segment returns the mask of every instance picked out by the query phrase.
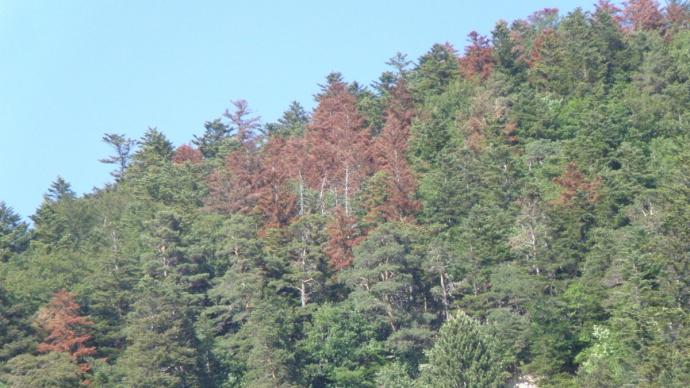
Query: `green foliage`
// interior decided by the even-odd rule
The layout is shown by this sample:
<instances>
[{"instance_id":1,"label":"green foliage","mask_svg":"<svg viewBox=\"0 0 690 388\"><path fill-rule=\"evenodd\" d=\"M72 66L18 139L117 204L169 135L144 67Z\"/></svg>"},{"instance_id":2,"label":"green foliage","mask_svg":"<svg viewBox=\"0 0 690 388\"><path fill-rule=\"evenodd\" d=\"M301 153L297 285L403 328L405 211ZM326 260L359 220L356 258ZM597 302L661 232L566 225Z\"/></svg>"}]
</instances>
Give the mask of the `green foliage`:
<instances>
[{"instance_id":1,"label":"green foliage","mask_svg":"<svg viewBox=\"0 0 690 388\"><path fill-rule=\"evenodd\" d=\"M422 365L421 381L430 386L457 387L475 386L480 387L500 387L506 379L503 369L503 361L499 358L494 340L485 333L479 323L475 321L462 312L458 312L453 316L441 327L434 345L427 353L428 364Z\"/></svg>"},{"instance_id":2,"label":"green foliage","mask_svg":"<svg viewBox=\"0 0 690 388\"><path fill-rule=\"evenodd\" d=\"M238 110L206 123L182 157L163 133L152 127L136 142L116 133L103 136L114 152L101 162L115 165L114 182L80 196L59 176L50 186L30 225L0 201L0 386L79 386L81 378L76 364L63 354L34 355L45 334L35 328L36 311L59 289L76 293L82 314L92 320L91 342L97 351L85 376L95 387L206 386L212 387L343 386L500 386L509 380L536 380L540 386L690 386L690 109L690 37L687 5L673 1L660 14L631 0L622 14L604 0L592 12L578 9L564 16L548 8L519 21L496 23L490 44L482 45L482 78L465 72L472 47L460 55L450 44L437 44L413 63L400 53L371 87L344 83L340 73L329 74L317 97L321 104L314 119L295 101L276 122L260 126L242 99L233 103ZM411 98L395 94L408 87Z\"/></svg>"},{"instance_id":3,"label":"green foliage","mask_svg":"<svg viewBox=\"0 0 690 388\"><path fill-rule=\"evenodd\" d=\"M37 356L29 354L24 354L16 357L7 362L2 369L0 375L0 380L8 383L10 387L25 388L79 387L81 384L81 374L79 368L70 358L66 353L52 352Z\"/></svg>"},{"instance_id":4,"label":"green foliage","mask_svg":"<svg viewBox=\"0 0 690 388\"><path fill-rule=\"evenodd\" d=\"M205 378L197 341L192 327L193 319L190 308L185 302L180 290L169 282L161 282L145 277L140 285L141 293L127 317L127 325L125 330L128 346L117 361L117 375L124 386L189 387L202 385Z\"/></svg>"},{"instance_id":5,"label":"green foliage","mask_svg":"<svg viewBox=\"0 0 690 388\"><path fill-rule=\"evenodd\" d=\"M377 325L352 306L344 305L332 305L324 304L312 315L312 322L305 328L305 338L301 345L301 349L310 361L304 367L305 373L309 386L374 386L373 378L378 366L383 363L385 355L384 345L379 338L380 334Z\"/></svg>"},{"instance_id":6,"label":"green foliage","mask_svg":"<svg viewBox=\"0 0 690 388\"><path fill-rule=\"evenodd\" d=\"M350 296L356 308L367 313L371 317L389 326L393 332L410 325L414 321L420 318L417 310L418 306L414 301L419 295L416 285L420 258L414 247L418 236L414 235L414 228L401 224L388 223L383 225L372 232L355 250L355 258L351 269L343 271L342 280L354 290Z\"/></svg>"},{"instance_id":7,"label":"green foliage","mask_svg":"<svg viewBox=\"0 0 690 388\"><path fill-rule=\"evenodd\" d=\"M293 101L280 119L275 123L266 124L266 130L269 135L281 136L284 137L299 136L303 134L309 121L309 116L302 106L302 105L295 101Z\"/></svg>"},{"instance_id":8,"label":"green foliage","mask_svg":"<svg viewBox=\"0 0 690 388\"><path fill-rule=\"evenodd\" d=\"M26 352L34 347L36 342L34 329L31 326L27 318L27 306L15 300L0 286L0 363L4 362L13 357Z\"/></svg>"},{"instance_id":9,"label":"green foliage","mask_svg":"<svg viewBox=\"0 0 690 388\"><path fill-rule=\"evenodd\" d=\"M28 245L30 237L27 224L21 221L20 216L15 213L12 208L6 205L4 202L0 201L0 262L7 262L11 256L18 254L24 251Z\"/></svg>"},{"instance_id":10,"label":"green foliage","mask_svg":"<svg viewBox=\"0 0 690 388\"><path fill-rule=\"evenodd\" d=\"M201 136L194 136L193 144L197 146L205 158L210 159L225 155L229 149L228 147L231 145L230 138L231 131L228 125L224 123L219 119L216 119L212 121L204 123L205 133Z\"/></svg>"}]
</instances>

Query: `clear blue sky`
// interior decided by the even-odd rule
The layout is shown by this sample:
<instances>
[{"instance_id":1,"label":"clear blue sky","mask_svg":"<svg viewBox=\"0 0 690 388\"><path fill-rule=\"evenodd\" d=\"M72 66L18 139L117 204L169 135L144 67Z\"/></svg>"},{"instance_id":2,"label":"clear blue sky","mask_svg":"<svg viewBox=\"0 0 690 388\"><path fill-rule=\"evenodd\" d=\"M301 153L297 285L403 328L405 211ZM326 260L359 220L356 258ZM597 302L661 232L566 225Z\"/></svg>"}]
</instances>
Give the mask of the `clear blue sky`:
<instances>
[{"instance_id":1,"label":"clear blue sky","mask_svg":"<svg viewBox=\"0 0 690 388\"><path fill-rule=\"evenodd\" d=\"M201 133L203 122L220 116L231 99L245 98L265 122L275 120L293 99L310 108L318 85L330 71L341 71L347 80L368 84L386 69L385 62L399 50L415 60L435 43L448 41L461 50L472 29L488 35L496 20L522 18L543 7L557 7L564 13L578 6L590 9L594 0L551 0L417 1L399 0L377 1L256 1L71 0L51 1L22 0L0 0L0 198L25 217L33 213L50 183L60 174L81 194L110 181L110 167L97 162L110 152L100 140L104 132L116 132L139 138L148 126L157 126L177 145L189 142L193 135Z\"/></svg>"}]
</instances>

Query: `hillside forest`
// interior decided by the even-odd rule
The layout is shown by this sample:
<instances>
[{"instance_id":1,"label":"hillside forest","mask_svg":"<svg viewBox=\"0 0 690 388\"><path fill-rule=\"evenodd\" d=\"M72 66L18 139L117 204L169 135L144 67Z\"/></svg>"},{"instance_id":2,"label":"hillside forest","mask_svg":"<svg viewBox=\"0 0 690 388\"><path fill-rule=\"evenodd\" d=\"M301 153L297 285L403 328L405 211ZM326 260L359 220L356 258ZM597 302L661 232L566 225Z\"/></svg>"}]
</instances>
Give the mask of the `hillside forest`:
<instances>
[{"instance_id":1,"label":"hillside forest","mask_svg":"<svg viewBox=\"0 0 690 388\"><path fill-rule=\"evenodd\" d=\"M387 64L391 66L371 86L347 81L340 73L330 73L316 91L313 111L293 101L277 122L261 122L245 100L233 100L224 113L203 123L187 144L173 145L159 128L149 128L139 140L114 132L102 136L112 152L99 161L112 167L112 182L79 196L61 176L51 183L30 222L21 218L10 205L0 201L0 387L499 387L526 379L541 387L690 387L690 6L684 1L629 0L621 6L602 0L588 11L579 8L563 16L555 9L542 9L523 19L497 22L488 36L473 32L463 48L437 43L416 61L398 53Z\"/></svg>"}]
</instances>

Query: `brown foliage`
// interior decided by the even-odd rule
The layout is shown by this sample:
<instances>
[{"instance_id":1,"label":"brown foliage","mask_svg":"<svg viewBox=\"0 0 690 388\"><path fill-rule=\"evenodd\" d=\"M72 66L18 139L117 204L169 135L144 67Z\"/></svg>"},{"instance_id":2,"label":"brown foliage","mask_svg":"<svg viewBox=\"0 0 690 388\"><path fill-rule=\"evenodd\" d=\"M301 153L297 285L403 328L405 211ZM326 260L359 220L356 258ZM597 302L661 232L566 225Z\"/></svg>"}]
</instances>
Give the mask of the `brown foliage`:
<instances>
[{"instance_id":1,"label":"brown foliage","mask_svg":"<svg viewBox=\"0 0 690 388\"><path fill-rule=\"evenodd\" d=\"M475 117L477 116L469 118L466 124L465 143L470 150L474 152L479 152L484 148L485 142L484 130L486 129L487 125L486 120L482 117Z\"/></svg>"},{"instance_id":2,"label":"brown foliage","mask_svg":"<svg viewBox=\"0 0 690 388\"><path fill-rule=\"evenodd\" d=\"M345 83L341 81L334 81L329 84L325 93L320 96L319 102L305 135L303 152L306 159L304 177L309 188L322 192L329 191L333 193L337 205L342 204L346 214L350 215L350 200L369 173L371 168L371 162L368 151L370 139L369 131L364 128L364 120L357 110L357 98L349 92Z\"/></svg>"},{"instance_id":3,"label":"brown foliage","mask_svg":"<svg viewBox=\"0 0 690 388\"><path fill-rule=\"evenodd\" d=\"M652 30L660 28L662 25L663 18L659 8L658 2L654 0L630 0L624 3L624 11L623 9L624 20L628 28L633 31L648 30Z\"/></svg>"},{"instance_id":4,"label":"brown foliage","mask_svg":"<svg viewBox=\"0 0 690 388\"><path fill-rule=\"evenodd\" d=\"M334 212L333 220L327 226L326 231L329 238L325 251L329 256L331 265L337 270L347 267L352 263L353 259L352 248L361 240L355 218L346 214L342 208L337 208Z\"/></svg>"},{"instance_id":5,"label":"brown foliage","mask_svg":"<svg viewBox=\"0 0 690 388\"><path fill-rule=\"evenodd\" d=\"M610 15L615 22L621 23L623 19L621 14L622 12L621 8L618 7L609 0L599 0L595 5L595 13L601 13Z\"/></svg>"},{"instance_id":6,"label":"brown foliage","mask_svg":"<svg viewBox=\"0 0 690 388\"><path fill-rule=\"evenodd\" d=\"M414 195L416 191L416 181L407 161L406 156L410 134L410 129L414 115L412 97L404 81L400 81L392 91L386 112L386 121L381 133L372 144L372 155L377 170L385 172L389 178L386 183L387 200L369 212L375 212L387 220L403 220L419 209L420 205L418 201L414 200Z\"/></svg>"},{"instance_id":7,"label":"brown foliage","mask_svg":"<svg viewBox=\"0 0 690 388\"><path fill-rule=\"evenodd\" d=\"M483 80L487 79L492 72L495 64L493 56L493 51L488 38L474 31L469 34L470 45L466 46L464 56L459 59L460 69L461 73L467 78L479 78Z\"/></svg>"},{"instance_id":8,"label":"brown foliage","mask_svg":"<svg viewBox=\"0 0 690 388\"><path fill-rule=\"evenodd\" d=\"M229 119L233 125L239 143L243 144L249 141L253 141L256 134L253 132L259 128L259 117L247 117L253 113L249 108L248 103L246 100L241 99L231 101L236 110L232 111L227 110L225 111L224 116Z\"/></svg>"},{"instance_id":9,"label":"brown foliage","mask_svg":"<svg viewBox=\"0 0 690 388\"><path fill-rule=\"evenodd\" d=\"M540 32L535 38L527 60L528 65L533 68L544 60L544 50L550 50L553 46L558 44L558 38L555 32L552 28L547 28Z\"/></svg>"},{"instance_id":10,"label":"brown foliage","mask_svg":"<svg viewBox=\"0 0 690 388\"><path fill-rule=\"evenodd\" d=\"M202 153L197 149L189 145L185 144L177 148L174 153L172 157L172 162L176 164L182 164L188 162L193 164L197 164L201 162L203 157Z\"/></svg>"},{"instance_id":11,"label":"brown foliage","mask_svg":"<svg viewBox=\"0 0 690 388\"><path fill-rule=\"evenodd\" d=\"M231 174L225 168L219 168L210 173L207 179L207 184L209 192L204 201L208 208L226 214L231 212L235 207L234 202L236 201L233 192L234 188Z\"/></svg>"},{"instance_id":12,"label":"brown foliage","mask_svg":"<svg viewBox=\"0 0 690 388\"><path fill-rule=\"evenodd\" d=\"M238 212L251 213L255 208L259 195L257 190L261 181L261 160L255 132L259 127L259 117L247 118L251 113L246 100L236 100L231 102L236 108L232 113L228 109L224 114L232 123L236 132L236 137L239 147L228 154L226 158L224 167L217 169L210 174L208 178L209 195L206 199L207 206L214 210L226 213Z\"/></svg>"},{"instance_id":13,"label":"brown foliage","mask_svg":"<svg viewBox=\"0 0 690 388\"><path fill-rule=\"evenodd\" d=\"M543 27L544 24L548 24L556 19L558 15L559 10L556 8L547 8L549 7L536 11L529 15L527 19L530 24L539 27Z\"/></svg>"},{"instance_id":14,"label":"brown foliage","mask_svg":"<svg viewBox=\"0 0 690 388\"><path fill-rule=\"evenodd\" d=\"M280 137L272 137L263 148L263 152L259 174L260 178L256 183L257 211L264 216L267 227L276 227L286 225L295 212L296 195L288 184L294 172L291 162L294 149L293 142Z\"/></svg>"},{"instance_id":15,"label":"brown foliage","mask_svg":"<svg viewBox=\"0 0 690 388\"><path fill-rule=\"evenodd\" d=\"M686 29L690 28L690 7L687 6L680 2L669 2L664 10L664 16L666 27L669 30L666 32L673 32L673 30L677 30Z\"/></svg>"},{"instance_id":16,"label":"brown foliage","mask_svg":"<svg viewBox=\"0 0 690 388\"><path fill-rule=\"evenodd\" d=\"M571 204L573 200L579 193L583 193L589 203L595 203L598 201L599 197L597 190L601 184L601 179L600 177L592 181L587 180L582 172L578 169L576 164L571 162L566 167L566 171L560 176L554 179L554 182L561 186L561 193L558 199L553 202L556 204L563 205L567 205Z\"/></svg>"},{"instance_id":17,"label":"brown foliage","mask_svg":"<svg viewBox=\"0 0 690 388\"><path fill-rule=\"evenodd\" d=\"M507 143L513 145L518 144L519 138L517 135L517 125L515 121L510 121L503 127L501 131Z\"/></svg>"},{"instance_id":18,"label":"brown foliage","mask_svg":"<svg viewBox=\"0 0 690 388\"><path fill-rule=\"evenodd\" d=\"M260 183L261 176L259 173L261 169L261 161L258 151L253 143L249 141L227 155L224 167L216 170L210 174L208 180L209 194L206 200L207 206L222 213L231 213L236 212L251 213L256 206L258 194L257 189Z\"/></svg>"},{"instance_id":19,"label":"brown foliage","mask_svg":"<svg viewBox=\"0 0 690 388\"><path fill-rule=\"evenodd\" d=\"M459 126L460 133L464 136L464 143L467 148L473 152L477 153L482 151L485 147L487 140L488 130L499 120L505 115L505 107L500 104L494 95L487 91L479 91L473 100L470 110L470 116L462 121Z\"/></svg>"},{"instance_id":20,"label":"brown foliage","mask_svg":"<svg viewBox=\"0 0 690 388\"><path fill-rule=\"evenodd\" d=\"M37 318L38 324L48 335L43 342L38 345L37 350L42 353L51 352L60 352L69 353L73 360L78 361L84 357L96 354L96 348L85 346L92 336L84 333L85 327L93 324L92 320L78 314L80 307L76 302L74 294L61 289L54 294L49 304L38 312ZM89 371L90 367L88 363L82 361L79 365L83 372Z\"/></svg>"}]
</instances>

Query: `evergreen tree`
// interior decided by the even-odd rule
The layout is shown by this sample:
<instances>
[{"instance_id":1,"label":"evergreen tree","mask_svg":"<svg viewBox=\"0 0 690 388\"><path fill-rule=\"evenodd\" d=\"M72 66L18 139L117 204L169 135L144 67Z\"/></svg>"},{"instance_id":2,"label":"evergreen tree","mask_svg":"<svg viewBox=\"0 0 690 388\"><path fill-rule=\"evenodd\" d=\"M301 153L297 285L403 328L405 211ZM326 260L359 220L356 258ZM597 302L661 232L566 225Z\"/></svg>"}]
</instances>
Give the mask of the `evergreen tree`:
<instances>
[{"instance_id":1,"label":"evergreen tree","mask_svg":"<svg viewBox=\"0 0 690 388\"><path fill-rule=\"evenodd\" d=\"M118 181L120 181L130 161L132 148L137 143L133 140L125 137L125 135L112 133L108 133L103 136L102 140L113 148L115 152L115 154L106 158L99 160L101 163L110 164L115 164L118 169L110 174Z\"/></svg>"},{"instance_id":2,"label":"evergreen tree","mask_svg":"<svg viewBox=\"0 0 690 388\"><path fill-rule=\"evenodd\" d=\"M4 202L0 201L0 262L7 262L11 257L24 251L27 247L30 240L30 235L27 224L21 220L20 216L14 212L12 208L6 205Z\"/></svg>"},{"instance_id":3,"label":"evergreen tree","mask_svg":"<svg viewBox=\"0 0 690 388\"><path fill-rule=\"evenodd\" d=\"M266 125L266 132L272 136L290 137L297 136L301 136L304 132L309 121L309 115L298 101L293 101L276 123L270 123Z\"/></svg>"},{"instance_id":4,"label":"evergreen tree","mask_svg":"<svg viewBox=\"0 0 690 388\"><path fill-rule=\"evenodd\" d=\"M192 326L193 320L192 310L177 286L168 281L161 281L146 277L141 281L139 297L133 306L132 312L128 315L125 330L128 346L117 361L117 375L124 386L190 387L201 386L206 381L196 337Z\"/></svg>"},{"instance_id":5,"label":"evergreen tree","mask_svg":"<svg viewBox=\"0 0 690 388\"><path fill-rule=\"evenodd\" d=\"M502 385L505 381L501 360L496 352L496 346L494 340L485 334L480 324L462 312L458 312L446 322L439 332L437 340L427 354L429 363L422 366L422 373L421 378L424 383L433 386L456 387L497 387Z\"/></svg>"},{"instance_id":6,"label":"evergreen tree","mask_svg":"<svg viewBox=\"0 0 690 388\"><path fill-rule=\"evenodd\" d=\"M192 143L197 146L205 158L211 159L224 153L222 148L228 143L228 139L232 132L230 127L219 119L214 119L216 120L204 122L205 133L201 136L194 135L194 139Z\"/></svg>"},{"instance_id":7,"label":"evergreen tree","mask_svg":"<svg viewBox=\"0 0 690 388\"><path fill-rule=\"evenodd\" d=\"M36 356L29 354L25 354L16 357L11 360L1 369L0 380L8 383L11 387L24 388L77 387L81 386L80 373L78 366L73 363L68 356L62 353L53 352L47 354Z\"/></svg>"}]
</instances>

